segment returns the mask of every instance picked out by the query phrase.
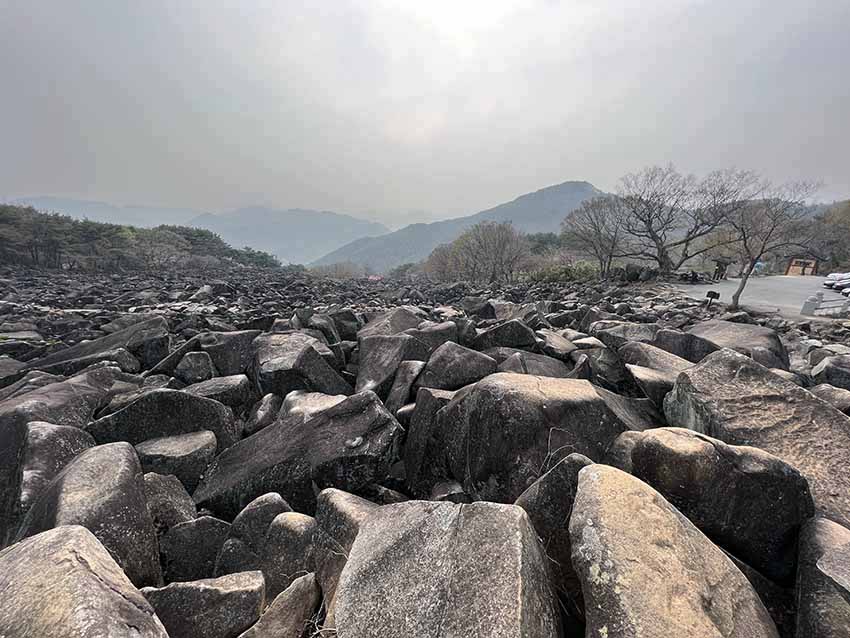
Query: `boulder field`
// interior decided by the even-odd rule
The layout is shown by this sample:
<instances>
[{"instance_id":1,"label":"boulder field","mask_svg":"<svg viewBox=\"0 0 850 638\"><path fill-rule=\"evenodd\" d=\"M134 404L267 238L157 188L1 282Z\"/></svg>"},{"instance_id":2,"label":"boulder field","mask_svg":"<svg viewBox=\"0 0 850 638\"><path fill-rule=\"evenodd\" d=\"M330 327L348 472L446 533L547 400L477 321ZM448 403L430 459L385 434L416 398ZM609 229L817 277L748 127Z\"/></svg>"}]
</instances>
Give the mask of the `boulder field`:
<instances>
[{"instance_id":1,"label":"boulder field","mask_svg":"<svg viewBox=\"0 0 850 638\"><path fill-rule=\"evenodd\" d=\"M478 287L365 280L342 282L290 273L232 269L206 278L178 274L113 276L0 270L0 633L1 637L342 638L849 638L850 621L850 324L797 322L705 305L659 283L596 282Z\"/></svg>"}]
</instances>

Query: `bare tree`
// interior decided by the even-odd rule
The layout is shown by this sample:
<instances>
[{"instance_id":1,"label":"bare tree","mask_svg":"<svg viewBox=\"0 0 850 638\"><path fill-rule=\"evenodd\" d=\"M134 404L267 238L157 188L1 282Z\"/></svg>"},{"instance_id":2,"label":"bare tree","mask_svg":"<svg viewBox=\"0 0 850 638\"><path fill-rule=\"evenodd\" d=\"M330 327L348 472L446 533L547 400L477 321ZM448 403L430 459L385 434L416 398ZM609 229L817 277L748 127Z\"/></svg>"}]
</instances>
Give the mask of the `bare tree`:
<instances>
[{"instance_id":1,"label":"bare tree","mask_svg":"<svg viewBox=\"0 0 850 638\"><path fill-rule=\"evenodd\" d=\"M818 185L810 182L797 182L778 186L762 183L760 197L752 199L724 214L725 221L734 231L741 254L745 261L738 287L732 297L731 309L738 308L741 296L757 264L768 254L791 248L806 249L813 239L815 226L807 216L806 200L816 192Z\"/></svg>"},{"instance_id":2,"label":"bare tree","mask_svg":"<svg viewBox=\"0 0 850 638\"><path fill-rule=\"evenodd\" d=\"M596 259L600 277L605 277L609 273L614 259L624 254L625 244L625 235L623 227L625 210L622 200L616 196L608 195L587 200L578 208L572 211L562 223L563 238L566 245L574 248Z\"/></svg>"},{"instance_id":3,"label":"bare tree","mask_svg":"<svg viewBox=\"0 0 850 638\"><path fill-rule=\"evenodd\" d=\"M450 244L438 246L430 255L424 267L425 272L434 278L440 280L464 279L476 282L511 282L522 269L529 255L529 247L523 234L515 229L511 223L482 222L469 228Z\"/></svg>"},{"instance_id":4,"label":"bare tree","mask_svg":"<svg viewBox=\"0 0 850 638\"><path fill-rule=\"evenodd\" d=\"M674 271L693 258L716 247L709 239L715 236L714 231L724 224L727 217L759 191L760 185L754 173L732 169L716 171L699 181L692 175L682 175L671 165L664 167L651 167L623 177L617 191L625 210L623 229L632 247L623 255L655 261L662 272Z\"/></svg>"}]
</instances>

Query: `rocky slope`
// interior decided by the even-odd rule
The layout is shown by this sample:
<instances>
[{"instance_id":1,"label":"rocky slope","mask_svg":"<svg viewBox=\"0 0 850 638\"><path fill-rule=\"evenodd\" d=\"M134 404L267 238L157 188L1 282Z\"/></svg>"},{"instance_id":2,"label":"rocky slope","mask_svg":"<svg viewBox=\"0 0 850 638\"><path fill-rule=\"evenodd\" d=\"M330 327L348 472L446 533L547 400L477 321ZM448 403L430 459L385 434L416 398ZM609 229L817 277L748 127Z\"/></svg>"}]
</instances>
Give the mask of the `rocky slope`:
<instances>
[{"instance_id":1,"label":"rocky slope","mask_svg":"<svg viewBox=\"0 0 850 638\"><path fill-rule=\"evenodd\" d=\"M792 322L705 306L660 284L578 283L474 289L466 284L406 286L386 282L318 280L244 269L202 278L177 274L114 277L0 270L0 547L0 636L392 637L431 636L823 638L850 634L850 325Z\"/></svg>"},{"instance_id":2,"label":"rocky slope","mask_svg":"<svg viewBox=\"0 0 850 638\"><path fill-rule=\"evenodd\" d=\"M584 200L603 194L588 182L570 181L523 195L511 201L473 215L423 224L413 224L384 235L359 238L319 258L315 263L319 265L348 262L364 265L378 272L384 272L404 263L417 262L426 258L438 245L451 242L467 228L483 221L510 222L521 231L529 233L560 232L561 223L568 213L578 207Z\"/></svg>"}]
</instances>

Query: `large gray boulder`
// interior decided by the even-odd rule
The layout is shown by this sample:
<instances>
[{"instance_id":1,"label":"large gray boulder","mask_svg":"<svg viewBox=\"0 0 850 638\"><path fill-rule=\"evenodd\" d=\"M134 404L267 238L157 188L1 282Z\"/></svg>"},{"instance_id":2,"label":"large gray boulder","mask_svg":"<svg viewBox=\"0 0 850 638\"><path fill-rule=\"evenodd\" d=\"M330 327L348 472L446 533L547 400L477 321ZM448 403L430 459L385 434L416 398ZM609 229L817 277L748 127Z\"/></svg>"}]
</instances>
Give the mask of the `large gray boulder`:
<instances>
[{"instance_id":1,"label":"large gray boulder","mask_svg":"<svg viewBox=\"0 0 850 638\"><path fill-rule=\"evenodd\" d=\"M293 390L307 390L321 392L327 394L351 394L351 388L320 353L318 348L328 349L320 341L302 332L290 332L281 334L263 334L254 340L255 354L251 369L251 375L260 393L273 393L283 397Z\"/></svg>"},{"instance_id":2,"label":"large gray boulder","mask_svg":"<svg viewBox=\"0 0 850 638\"><path fill-rule=\"evenodd\" d=\"M185 354L174 370L174 376L180 380L187 384L195 384L203 382L215 377L219 373L215 369L210 356L205 352L198 352L194 351Z\"/></svg>"},{"instance_id":3,"label":"large gray boulder","mask_svg":"<svg viewBox=\"0 0 850 638\"><path fill-rule=\"evenodd\" d=\"M80 525L90 530L115 558L132 582L138 586L160 583L161 577L156 532L147 509L142 470L134 449L128 443L114 443L89 448L74 458L43 490L23 519L17 536L19 540L62 525Z\"/></svg>"},{"instance_id":4,"label":"large gray boulder","mask_svg":"<svg viewBox=\"0 0 850 638\"><path fill-rule=\"evenodd\" d=\"M47 384L8 398L0 403L0 546L4 546L17 529L19 518L17 509L20 492L21 469L20 464L27 442L28 422L43 421L58 425L82 427L89 421L96 410L108 402L112 394L125 390L135 384L136 388L141 380L126 374L114 367L104 367L79 374L68 379Z\"/></svg>"},{"instance_id":5,"label":"large gray boulder","mask_svg":"<svg viewBox=\"0 0 850 638\"><path fill-rule=\"evenodd\" d=\"M797 594L797 629L795 638L846 638L850 633L850 602L843 596L841 591L818 567L818 562L833 552L850 542L850 530L832 521L818 517L811 520L801 531L799 562L796 586Z\"/></svg>"},{"instance_id":6,"label":"large gray boulder","mask_svg":"<svg viewBox=\"0 0 850 638\"><path fill-rule=\"evenodd\" d=\"M592 465L580 470L577 491L569 524L573 564L582 582L587 620L586 636L614 638L669 638L674 635L695 638L779 638L774 623L750 584L729 558L659 494L640 480L610 466Z\"/></svg>"},{"instance_id":7,"label":"large gray boulder","mask_svg":"<svg viewBox=\"0 0 850 638\"><path fill-rule=\"evenodd\" d=\"M9 637L68 638L168 638L168 634L149 603L129 580L107 551L89 530L79 526L61 526L28 538L0 552L0 635Z\"/></svg>"},{"instance_id":8,"label":"large gray boulder","mask_svg":"<svg viewBox=\"0 0 850 638\"><path fill-rule=\"evenodd\" d=\"M321 487L338 487L350 491L356 491L364 486L385 479L396 454L397 438L402 432L401 427L372 391L356 394L321 412L305 423L300 418L284 419L239 442L219 455L209 467L193 497L198 506L207 507L225 518L231 519L256 497L269 492L278 492L295 510L310 513L315 508L314 482Z\"/></svg>"},{"instance_id":9,"label":"large gray boulder","mask_svg":"<svg viewBox=\"0 0 850 638\"><path fill-rule=\"evenodd\" d=\"M192 395L178 390L158 389L143 395L124 408L88 424L86 429L98 443L125 441L136 444L152 439L172 436L205 430L213 432L221 449L227 448L238 440L239 430L231 410L217 401Z\"/></svg>"},{"instance_id":10,"label":"large gray boulder","mask_svg":"<svg viewBox=\"0 0 850 638\"><path fill-rule=\"evenodd\" d=\"M675 428L661 428L630 434L628 471L654 488L713 541L772 580L785 583L793 580L796 572L797 538L800 528L815 512L807 481L794 467L760 449L744 446L733 446L690 430Z\"/></svg>"},{"instance_id":11,"label":"large gray boulder","mask_svg":"<svg viewBox=\"0 0 850 638\"><path fill-rule=\"evenodd\" d=\"M425 388L419 388L416 397L414 410L411 416L404 448L404 461L407 484L413 494L419 497L427 497L433 485L439 480L448 477L447 471L442 467L444 463L433 464L434 459L441 459L445 445L445 439L437 424L437 412L448 404L455 395L455 392Z\"/></svg>"},{"instance_id":12,"label":"large gray boulder","mask_svg":"<svg viewBox=\"0 0 850 638\"><path fill-rule=\"evenodd\" d=\"M318 392L311 392L300 390L294 390L285 396L277 417L282 420L295 418L305 423L316 415L346 399L346 395L329 395Z\"/></svg>"},{"instance_id":13,"label":"large gray boulder","mask_svg":"<svg viewBox=\"0 0 850 638\"><path fill-rule=\"evenodd\" d=\"M427 344L431 351L435 350L445 343L458 341L458 325L452 321L446 321L439 323L435 323L427 321L422 323L416 328L409 329L403 332Z\"/></svg>"},{"instance_id":14,"label":"large gray boulder","mask_svg":"<svg viewBox=\"0 0 850 638\"><path fill-rule=\"evenodd\" d=\"M544 355L520 351L511 355L498 366L499 372L508 372L558 378L571 378L571 369L563 361Z\"/></svg>"},{"instance_id":15,"label":"large gray boulder","mask_svg":"<svg viewBox=\"0 0 850 638\"><path fill-rule=\"evenodd\" d=\"M334 619L338 636L397 638L426 635L555 638L561 634L554 594L549 583L545 559L536 535L524 511L518 507L488 503L466 505L412 501L382 507L364 523L351 549L337 588L334 604Z\"/></svg>"},{"instance_id":16,"label":"large gray boulder","mask_svg":"<svg viewBox=\"0 0 850 638\"><path fill-rule=\"evenodd\" d=\"M409 335L376 335L359 338L359 365L355 388L356 392L371 391L384 398L388 395L396 375L397 370L402 362L411 360L426 361L429 356L430 350L427 344Z\"/></svg>"},{"instance_id":17,"label":"large gray boulder","mask_svg":"<svg viewBox=\"0 0 850 638\"><path fill-rule=\"evenodd\" d=\"M39 370L66 375L75 374L95 362L109 360L109 353L122 349L142 362L146 368L152 366L167 354L170 342L167 323L163 317L157 316L100 338L83 342L28 363L24 370Z\"/></svg>"},{"instance_id":18,"label":"large gray boulder","mask_svg":"<svg viewBox=\"0 0 850 638\"><path fill-rule=\"evenodd\" d=\"M512 502L541 475L570 453L576 452L600 461L617 436L626 430L641 430L660 425L661 418L648 401L625 398L596 387L584 380L562 379L510 373L497 373L482 380L464 392L460 392L437 415L433 438L445 441L446 464L451 476L463 486L465 492L480 500ZM440 460L425 457L422 463L439 464Z\"/></svg>"},{"instance_id":19,"label":"large gray boulder","mask_svg":"<svg viewBox=\"0 0 850 638\"><path fill-rule=\"evenodd\" d=\"M175 583L159 588L143 588L142 593L155 610L168 632L169 638L236 638L258 620L265 604L265 585L261 572L252 571L228 575L217 578Z\"/></svg>"},{"instance_id":20,"label":"large gray boulder","mask_svg":"<svg viewBox=\"0 0 850 638\"><path fill-rule=\"evenodd\" d=\"M519 319L513 319L487 329L476 336L473 342L473 348L481 351L500 346L518 348L536 348L537 340L533 330Z\"/></svg>"},{"instance_id":21,"label":"large gray boulder","mask_svg":"<svg viewBox=\"0 0 850 638\"><path fill-rule=\"evenodd\" d=\"M845 414L850 414L850 390L839 388L829 384L819 384L808 389L810 392L831 405L840 411Z\"/></svg>"},{"instance_id":22,"label":"large gray boulder","mask_svg":"<svg viewBox=\"0 0 850 638\"><path fill-rule=\"evenodd\" d=\"M756 325L716 320L711 320L696 324L689 330L689 334L699 337L713 344L719 348L729 348L751 357L755 361L766 367L788 370L789 366L789 356L778 334L773 329Z\"/></svg>"},{"instance_id":23,"label":"large gray boulder","mask_svg":"<svg viewBox=\"0 0 850 638\"><path fill-rule=\"evenodd\" d=\"M188 393L197 396L213 399L227 406L238 407L248 402L251 396L252 388L250 381L246 375L238 374L213 378L190 385L183 390Z\"/></svg>"},{"instance_id":24,"label":"large gray boulder","mask_svg":"<svg viewBox=\"0 0 850 638\"><path fill-rule=\"evenodd\" d=\"M658 331L651 344L661 349L694 363L698 363L707 356L721 348L713 342L694 334L666 328Z\"/></svg>"},{"instance_id":25,"label":"large gray boulder","mask_svg":"<svg viewBox=\"0 0 850 638\"><path fill-rule=\"evenodd\" d=\"M412 360L401 362L397 370L390 390L384 403L387 408L392 414L397 415L399 410L410 403L411 393L415 383L425 367L425 362L421 361Z\"/></svg>"},{"instance_id":26,"label":"large gray boulder","mask_svg":"<svg viewBox=\"0 0 850 638\"><path fill-rule=\"evenodd\" d=\"M57 425L44 422L29 422L27 430L26 446L21 464L22 471L19 510L21 516L25 514L41 492L70 461L83 451L96 445L93 438L78 427Z\"/></svg>"},{"instance_id":27,"label":"large gray boulder","mask_svg":"<svg viewBox=\"0 0 850 638\"><path fill-rule=\"evenodd\" d=\"M262 333L258 330L245 330L229 332L206 332L198 336L197 342L200 349L208 354L215 368L220 374L225 376L242 374L247 372L251 364L254 354L254 339Z\"/></svg>"},{"instance_id":28,"label":"large gray boulder","mask_svg":"<svg viewBox=\"0 0 850 638\"><path fill-rule=\"evenodd\" d=\"M483 353L464 347L453 342L446 342L435 350L428 359L424 370L416 383L421 387L448 390L455 390L496 372L497 364L495 360Z\"/></svg>"},{"instance_id":29,"label":"large gray boulder","mask_svg":"<svg viewBox=\"0 0 850 638\"><path fill-rule=\"evenodd\" d=\"M417 328L425 317L421 310L412 306L400 306L373 318L362 328L357 331L356 336L359 339L371 336L382 336L395 335L409 329ZM332 315L335 324L339 325L340 314Z\"/></svg>"},{"instance_id":30,"label":"large gray boulder","mask_svg":"<svg viewBox=\"0 0 850 638\"><path fill-rule=\"evenodd\" d=\"M603 320L589 325L589 334L601 340L609 349L616 350L627 343L648 343L653 341L661 327L658 323L634 323L625 321Z\"/></svg>"},{"instance_id":31,"label":"large gray boulder","mask_svg":"<svg viewBox=\"0 0 850 638\"><path fill-rule=\"evenodd\" d=\"M807 480L818 511L829 518L850 526L850 474L847 470L847 460L850 456L850 418L794 383L781 378L747 357L731 350L725 349L707 356L700 364L681 373L672 391L665 400L664 408L669 424L694 430L733 445L747 445L765 450L799 470Z\"/></svg>"}]
</instances>

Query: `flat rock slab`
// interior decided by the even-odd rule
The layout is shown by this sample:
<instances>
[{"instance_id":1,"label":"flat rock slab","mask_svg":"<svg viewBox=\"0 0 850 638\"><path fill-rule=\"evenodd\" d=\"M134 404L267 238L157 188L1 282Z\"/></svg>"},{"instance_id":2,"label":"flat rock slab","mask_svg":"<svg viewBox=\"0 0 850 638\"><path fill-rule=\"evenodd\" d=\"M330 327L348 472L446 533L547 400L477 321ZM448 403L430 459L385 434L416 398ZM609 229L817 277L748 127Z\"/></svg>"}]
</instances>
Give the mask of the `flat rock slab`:
<instances>
[{"instance_id":1,"label":"flat rock slab","mask_svg":"<svg viewBox=\"0 0 850 638\"><path fill-rule=\"evenodd\" d=\"M350 552L336 591L334 610L335 626L339 637L408 638L412 636L458 637L465 636L556 638L560 633L555 597L548 580L544 555L525 511L515 506L484 503L466 505L412 501L382 507L363 524Z\"/></svg>"},{"instance_id":2,"label":"flat rock slab","mask_svg":"<svg viewBox=\"0 0 850 638\"><path fill-rule=\"evenodd\" d=\"M135 445L151 439L166 437L204 430L213 431L221 449L225 449L237 441L239 432L231 410L217 401L192 395L178 390L158 389L145 394L121 410L88 424L86 430L100 443L126 441Z\"/></svg>"},{"instance_id":3,"label":"flat rock slab","mask_svg":"<svg viewBox=\"0 0 850 638\"><path fill-rule=\"evenodd\" d=\"M379 482L387 476L401 427L373 392L364 392L353 395L321 412L305 423L297 416L274 423L226 450L214 460L193 496L199 506L207 507L225 518L231 519L256 497L269 492L278 492L296 511L311 512L315 509L314 482L321 487L337 487L350 491L355 491L370 483Z\"/></svg>"},{"instance_id":4,"label":"flat rock slab","mask_svg":"<svg viewBox=\"0 0 850 638\"><path fill-rule=\"evenodd\" d=\"M154 609L168 632L169 638L234 638L247 629L259 619L265 600L265 585L261 572L251 571L219 577L172 584L161 588L144 588L142 592Z\"/></svg>"},{"instance_id":5,"label":"flat rock slab","mask_svg":"<svg viewBox=\"0 0 850 638\"><path fill-rule=\"evenodd\" d=\"M78 638L169 638L153 609L91 532L81 526L61 526L28 538L0 552L0 635L10 637L67 638L71 636Z\"/></svg>"},{"instance_id":6,"label":"flat rock slab","mask_svg":"<svg viewBox=\"0 0 850 638\"><path fill-rule=\"evenodd\" d=\"M770 328L756 325L731 322L719 320L710 320L698 324L689 329L689 334L702 338L720 348L729 348L747 355L759 363L769 368L778 368L787 370L789 366L789 356L776 331Z\"/></svg>"},{"instance_id":7,"label":"flat rock slab","mask_svg":"<svg viewBox=\"0 0 850 638\"><path fill-rule=\"evenodd\" d=\"M681 373L672 392L665 398L664 409L670 425L695 430L730 444L754 446L773 454L799 470L808 481L817 509L827 517L846 526L850 525L850 472L847 467L850 456L850 418L795 384L776 375L747 357L731 350L725 349L707 356L700 364Z\"/></svg>"},{"instance_id":8,"label":"flat rock slab","mask_svg":"<svg viewBox=\"0 0 850 638\"><path fill-rule=\"evenodd\" d=\"M135 446L144 472L154 472L165 475L172 475L178 478L189 492L194 491L202 474L215 455L217 447L216 436L207 429L180 435L147 440Z\"/></svg>"},{"instance_id":9,"label":"flat rock slab","mask_svg":"<svg viewBox=\"0 0 850 638\"><path fill-rule=\"evenodd\" d=\"M577 492L569 525L574 566L582 582L587 620L586 636L613 638L669 638L675 636L694 638L779 638L774 623L750 584L729 558L659 494L643 482L615 468L602 465L591 465L579 471Z\"/></svg>"}]
</instances>

